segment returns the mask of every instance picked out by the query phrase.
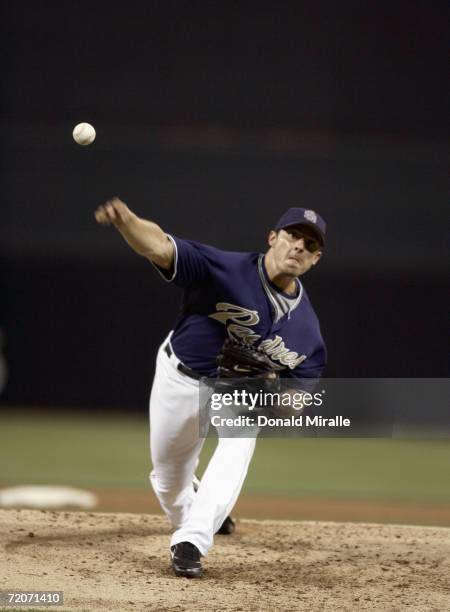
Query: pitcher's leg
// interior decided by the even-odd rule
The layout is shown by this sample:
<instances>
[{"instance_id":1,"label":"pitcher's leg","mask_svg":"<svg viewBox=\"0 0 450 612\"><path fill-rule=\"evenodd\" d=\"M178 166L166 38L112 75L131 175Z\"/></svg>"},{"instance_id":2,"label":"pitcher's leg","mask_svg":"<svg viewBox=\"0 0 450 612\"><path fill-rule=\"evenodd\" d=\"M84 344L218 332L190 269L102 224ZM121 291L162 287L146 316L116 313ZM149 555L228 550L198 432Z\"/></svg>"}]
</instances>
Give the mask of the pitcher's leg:
<instances>
[{"instance_id":1,"label":"pitcher's leg","mask_svg":"<svg viewBox=\"0 0 450 612\"><path fill-rule=\"evenodd\" d=\"M204 440L199 438L198 409L198 383L178 372L161 348L158 354L155 376L150 399L150 441L153 469L150 476L150 481L163 510L174 527L180 527L186 519L195 495L192 483L199 456Z\"/></svg>"},{"instance_id":2,"label":"pitcher's leg","mask_svg":"<svg viewBox=\"0 0 450 612\"><path fill-rule=\"evenodd\" d=\"M232 509L242 488L255 447L256 438L219 438L217 447L201 480L200 485L191 506L187 519L183 524L172 536L171 545L186 541L193 543L200 551L205 556L213 544L214 535Z\"/></svg>"}]
</instances>

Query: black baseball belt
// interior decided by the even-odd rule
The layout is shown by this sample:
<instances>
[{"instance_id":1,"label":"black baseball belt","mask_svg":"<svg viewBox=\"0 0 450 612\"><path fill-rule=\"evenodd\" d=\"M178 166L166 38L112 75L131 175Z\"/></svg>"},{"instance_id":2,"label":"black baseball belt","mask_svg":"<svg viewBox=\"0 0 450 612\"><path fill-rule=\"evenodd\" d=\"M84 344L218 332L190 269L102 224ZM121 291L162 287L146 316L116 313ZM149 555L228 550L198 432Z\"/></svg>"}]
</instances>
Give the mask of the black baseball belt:
<instances>
[{"instance_id":1,"label":"black baseball belt","mask_svg":"<svg viewBox=\"0 0 450 612\"><path fill-rule=\"evenodd\" d=\"M179 362L177 368L180 372L189 377L196 380L200 380L201 375L196 372L190 368L184 365L183 363ZM166 353L169 358L172 356L173 352L170 346L169 342L167 342L163 349Z\"/></svg>"}]
</instances>

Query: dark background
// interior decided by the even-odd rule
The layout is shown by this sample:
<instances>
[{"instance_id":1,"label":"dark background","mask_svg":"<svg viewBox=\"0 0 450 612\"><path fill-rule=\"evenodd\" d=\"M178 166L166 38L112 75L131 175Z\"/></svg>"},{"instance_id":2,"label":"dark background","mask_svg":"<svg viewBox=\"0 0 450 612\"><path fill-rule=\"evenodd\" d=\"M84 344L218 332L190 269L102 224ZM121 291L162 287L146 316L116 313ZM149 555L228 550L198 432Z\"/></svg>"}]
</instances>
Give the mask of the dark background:
<instances>
[{"instance_id":1,"label":"dark background","mask_svg":"<svg viewBox=\"0 0 450 612\"><path fill-rule=\"evenodd\" d=\"M179 291L161 281L149 263L134 255L111 229L97 227L92 216L95 207L113 194L120 195L138 214L155 220L171 233L235 250L264 250L267 231L289 205L316 208L328 221L329 237L323 262L303 280L320 318L329 353L328 377L447 377L448 355L447 123L448 93L446 85L446 4L439 2L332 2L128 2L117 6L102 2L3 2L0 17L2 43L0 281L0 323L10 378L1 398L5 404L111 406L145 409L157 346L166 334L179 308ZM79 121L89 121L98 129L95 144L82 148L72 141L71 130Z\"/></svg>"}]
</instances>

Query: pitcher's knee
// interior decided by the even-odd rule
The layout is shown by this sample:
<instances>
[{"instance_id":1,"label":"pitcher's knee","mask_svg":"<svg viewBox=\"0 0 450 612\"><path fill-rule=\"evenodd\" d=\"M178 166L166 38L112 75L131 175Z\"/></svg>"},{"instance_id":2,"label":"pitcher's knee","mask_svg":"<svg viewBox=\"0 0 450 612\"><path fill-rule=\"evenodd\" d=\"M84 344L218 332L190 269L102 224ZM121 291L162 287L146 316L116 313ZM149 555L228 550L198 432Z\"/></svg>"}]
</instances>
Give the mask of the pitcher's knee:
<instances>
[{"instance_id":1,"label":"pitcher's knee","mask_svg":"<svg viewBox=\"0 0 450 612\"><path fill-rule=\"evenodd\" d=\"M186 483L184 478L178 473L167 474L163 476L155 471L157 470L152 470L150 477L151 484L156 494L160 498L164 498L167 503L174 502L180 494L180 492L190 484L189 482Z\"/></svg>"}]
</instances>

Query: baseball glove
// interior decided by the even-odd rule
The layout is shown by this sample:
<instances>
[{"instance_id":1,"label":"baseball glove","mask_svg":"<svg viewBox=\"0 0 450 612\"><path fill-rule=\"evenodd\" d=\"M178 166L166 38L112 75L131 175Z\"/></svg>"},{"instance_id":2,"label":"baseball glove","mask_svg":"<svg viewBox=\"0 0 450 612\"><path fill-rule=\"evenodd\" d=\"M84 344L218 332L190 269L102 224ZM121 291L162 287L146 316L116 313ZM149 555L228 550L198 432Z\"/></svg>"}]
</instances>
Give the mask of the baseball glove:
<instances>
[{"instance_id":1,"label":"baseball glove","mask_svg":"<svg viewBox=\"0 0 450 612\"><path fill-rule=\"evenodd\" d=\"M245 377L253 379L263 379L274 380L278 378L278 368L263 351L248 344L226 339L217 358L217 375L219 379L228 378L240 378Z\"/></svg>"},{"instance_id":2,"label":"baseball glove","mask_svg":"<svg viewBox=\"0 0 450 612\"><path fill-rule=\"evenodd\" d=\"M262 400L251 408L257 412L277 417L297 416L301 413L291 407L291 403L281 403L273 397L280 397L282 387L279 373L283 368L274 364L268 356L261 350L247 343L239 342L228 339L223 344L221 351L216 360L218 365L215 391L221 393L230 393L236 390L240 392L244 390L257 395ZM239 414L247 414L246 410L241 410Z\"/></svg>"},{"instance_id":3,"label":"baseball glove","mask_svg":"<svg viewBox=\"0 0 450 612\"><path fill-rule=\"evenodd\" d=\"M254 398L251 409L248 405L238 403L233 409L238 410L237 416L266 412L266 408L264 399L268 393L277 393L280 381L277 367L264 352L247 343L226 339L217 358L217 378L215 384L215 392L223 394L246 393L252 393Z\"/></svg>"}]
</instances>

